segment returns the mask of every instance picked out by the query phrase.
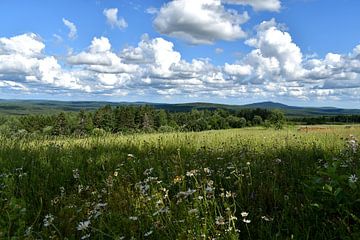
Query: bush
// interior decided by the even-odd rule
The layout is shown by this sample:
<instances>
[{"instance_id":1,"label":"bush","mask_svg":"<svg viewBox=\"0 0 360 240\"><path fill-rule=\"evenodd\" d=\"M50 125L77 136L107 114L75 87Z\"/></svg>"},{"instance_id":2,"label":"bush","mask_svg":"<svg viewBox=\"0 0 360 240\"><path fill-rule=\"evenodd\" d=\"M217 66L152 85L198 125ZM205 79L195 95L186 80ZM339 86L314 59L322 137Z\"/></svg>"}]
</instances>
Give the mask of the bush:
<instances>
[{"instance_id":1,"label":"bush","mask_svg":"<svg viewBox=\"0 0 360 240\"><path fill-rule=\"evenodd\" d=\"M92 135L95 136L103 136L107 133L106 132L104 129L100 128L94 128L92 131Z\"/></svg>"},{"instance_id":2,"label":"bush","mask_svg":"<svg viewBox=\"0 0 360 240\"><path fill-rule=\"evenodd\" d=\"M164 133L169 132L174 132L175 130L173 127L166 125L162 126L158 129L158 132Z\"/></svg>"}]
</instances>

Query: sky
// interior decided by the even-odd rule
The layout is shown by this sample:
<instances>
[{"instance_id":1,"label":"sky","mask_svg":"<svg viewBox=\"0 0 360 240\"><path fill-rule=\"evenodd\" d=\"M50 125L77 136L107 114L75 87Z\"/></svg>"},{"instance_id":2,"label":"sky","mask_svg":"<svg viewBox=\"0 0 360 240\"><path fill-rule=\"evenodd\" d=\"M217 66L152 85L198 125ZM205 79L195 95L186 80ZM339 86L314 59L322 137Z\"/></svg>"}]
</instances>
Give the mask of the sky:
<instances>
[{"instance_id":1,"label":"sky","mask_svg":"<svg viewBox=\"0 0 360 240\"><path fill-rule=\"evenodd\" d=\"M171 1L149 0L64 0L60 1L42 0L0 0L0 99L44 99L72 101L82 100L107 101L139 101L169 103L190 102L207 102L231 104L242 104L265 101L271 101L300 106L330 106L348 108L360 108L360 13L360 1L356 0L175 0Z\"/></svg>"}]
</instances>

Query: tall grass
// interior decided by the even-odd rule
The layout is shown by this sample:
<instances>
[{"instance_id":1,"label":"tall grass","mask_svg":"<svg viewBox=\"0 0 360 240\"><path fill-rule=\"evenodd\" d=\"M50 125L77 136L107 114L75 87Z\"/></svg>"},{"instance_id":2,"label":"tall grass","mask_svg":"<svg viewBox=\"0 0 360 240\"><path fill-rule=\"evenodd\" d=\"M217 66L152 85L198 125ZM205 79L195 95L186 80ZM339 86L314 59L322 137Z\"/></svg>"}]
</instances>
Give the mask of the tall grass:
<instances>
[{"instance_id":1,"label":"tall grass","mask_svg":"<svg viewBox=\"0 0 360 240\"><path fill-rule=\"evenodd\" d=\"M10 139L0 138L0 239L191 239L360 239L360 194L358 177L360 173L360 156L357 139L360 134L360 127L346 128L339 126L319 131L300 132L295 128L289 128L279 131L257 128L189 133L143 134L125 136L113 135L99 137L42 139Z\"/></svg>"}]
</instances>

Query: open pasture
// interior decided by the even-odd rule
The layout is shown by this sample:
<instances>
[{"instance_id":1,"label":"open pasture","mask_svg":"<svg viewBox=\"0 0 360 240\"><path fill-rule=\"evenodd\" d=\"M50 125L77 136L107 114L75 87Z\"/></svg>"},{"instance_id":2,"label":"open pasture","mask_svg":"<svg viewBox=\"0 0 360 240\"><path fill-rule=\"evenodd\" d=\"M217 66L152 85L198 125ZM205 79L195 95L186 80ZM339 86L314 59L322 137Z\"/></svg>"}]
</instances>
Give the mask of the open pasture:
<instances>
[{"instance_id":1,"label":"open pasture","mask_svg":"<svg viewBox=\"0 0 360 240\"><path fill-rule=\"evenodd\" d=\"M360 187L358 178L360 174L360 151L357 139L360 135L360 125L349 126L327 126L305 131L295 127L289 127L282 130L251 128L189 133L139 134L123 136L119 135L79 138L64 137L31 139L16 139L0 138L0 239L246 239L360 239Z\"/></svg>"}]
</instances>

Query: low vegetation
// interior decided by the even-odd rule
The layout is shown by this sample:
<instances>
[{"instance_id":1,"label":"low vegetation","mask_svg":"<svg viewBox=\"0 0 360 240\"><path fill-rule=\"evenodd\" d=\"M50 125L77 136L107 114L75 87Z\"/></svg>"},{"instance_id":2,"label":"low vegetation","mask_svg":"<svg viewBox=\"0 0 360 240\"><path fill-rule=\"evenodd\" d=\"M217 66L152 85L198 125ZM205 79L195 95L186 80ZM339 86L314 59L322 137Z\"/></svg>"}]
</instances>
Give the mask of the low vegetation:
<instances>
[{"instance_id":1,"label":"low vegetation","mask_svg":"<svg viewBox=\"0 0 360 240\"><path fill-rule=\"evenodd\" d=\"M295 127L287 127L281 130L267 129L261 127L199 132L118 135L112 134L79 137L61 136L48 138L44 136L33 139L29 137L0 137L0 239L247 239L360 239L360 187L358 178L360 174L360 151L357 139L360 135L360 126L327 126L322 130L303 131Z\"/></svg>"}]
</instances>

